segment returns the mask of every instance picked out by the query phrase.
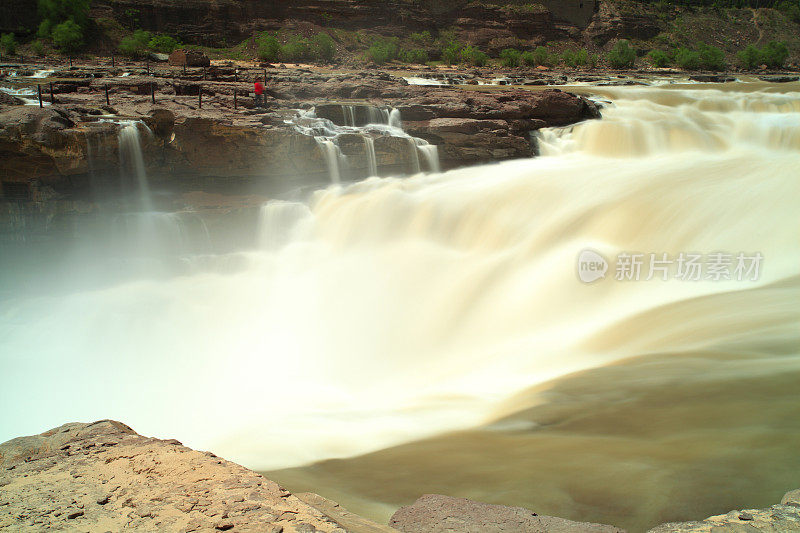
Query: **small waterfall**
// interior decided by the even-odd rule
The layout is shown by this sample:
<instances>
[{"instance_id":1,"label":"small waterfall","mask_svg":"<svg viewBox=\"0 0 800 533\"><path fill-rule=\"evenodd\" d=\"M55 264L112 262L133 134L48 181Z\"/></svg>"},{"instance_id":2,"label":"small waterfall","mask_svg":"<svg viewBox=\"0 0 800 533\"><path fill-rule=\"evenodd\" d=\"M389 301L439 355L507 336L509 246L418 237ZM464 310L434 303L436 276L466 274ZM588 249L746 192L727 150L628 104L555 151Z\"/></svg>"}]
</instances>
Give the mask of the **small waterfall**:
<instances>
[{"instance_id":1,"label":"small waterfall","mask_svg":"<svg viewBox=\"0 0 800 533\"><path fill-rule=\"evenodd\" d=\"M378 175L377 161L373 138L369 136L364 136L365 152L367 157L368 167L368 176L372 177Z\"/></svg>"},{"instance_id":2,"label":"small waterfall","mask_svg":"<svg viewBox=\"0 0 800 533\"><path fill-rule=\"evenodd\" d=\"M137 120L122 123L118 138L120 166L123 181L125 179L126 169L132 170L135 176L138 188L140 207L146 211L153 211L153 204L146 172L144 160L141 147L141 139Z\"/></svg>"},{"instance_id":3,"label":"small waterfall","mask_svg":"<svg viewBox=\"0 0 800 533\"><path fill-rule=\"evenodd\" d=\"M390 118L389 110L385 108L380 108L372 106L366 108L367 109L369 124L389 124L389 116Z\"/></svg>"},{"instance_id":4,"label":"small waterfall","mask_svg":"<svg viewBox=\"0 0 800 533\"><path fill-rule=\"evenodd\" d=\"M355 127L355 107L352 105L342 105L342 109L344 117L345 124L346 126Z\"/></svg>"},{"instance_id":5,"label":"small waterfall","mask_svg":"<svg viewBox=\"0 0 800 533\"><path fill-rule=\"evenodd\" d=\"M258 243L260 248L270 250L278 249L291 241L302 239L310 230L313 216L311 211L307 205L302 203L273 200L262 205L259 212Z\"/></svg>"},{"instance_id":6,"label":"small waterfall","mask_svg":"<svg viewBox=\"0 0 800 533\"><path fill-rule=\"evenodd\" d=\"M210 235L204 220L194 212L168 212L147 211L117 214L113 220L113 234L123 256L154 259L198 253L207 253L211 247Z\"/></svg>"},{"instance_id":7,"label":"small waterfall","mask_svg":"<svg viewBox=\"0 0 800 533\"><path fill-rule=\"evenodd\" d=\"M322 152L326 162L331 183L338 184L341 182L340 166L343 156L338 146L333 141L320 136L316 136L315 139Z\"/></svg>"},{"instance_id":8,"label":"small waterfall","mask_svg":"<svg viewBox=\"0 0 800 533\"><path fill-rule=\"evenodd\" d=\"M388 122L389 126L395 128L402 130L402 123L400 111L394 108L389 112Z\"/></svg>"},{"instance_id":9,"label":"small waterfall","mask_svg":"<svg viewBox=\"0 0 800 533\"><path fill-rule=\"evenodd\" d=\"M417 174L421 172L421 168L419 156L419 153L417 149L417 144L415 139L411 137L408 137L409 152L409 156L411 164L412 173Z\"/></svg>"},{"instance_id":10,"label":"small waterfall","mask_svg":"<svg viewBox=\"0 0 800 533\"><path fill-rule=\"evenodd\" d=\"M422 156L426 163L427 170L433 172L441 172L438 154L438 150L437 146L429 144L426 140L416 138L415 140L417 149Z\"/></svg>"}]
</instances>

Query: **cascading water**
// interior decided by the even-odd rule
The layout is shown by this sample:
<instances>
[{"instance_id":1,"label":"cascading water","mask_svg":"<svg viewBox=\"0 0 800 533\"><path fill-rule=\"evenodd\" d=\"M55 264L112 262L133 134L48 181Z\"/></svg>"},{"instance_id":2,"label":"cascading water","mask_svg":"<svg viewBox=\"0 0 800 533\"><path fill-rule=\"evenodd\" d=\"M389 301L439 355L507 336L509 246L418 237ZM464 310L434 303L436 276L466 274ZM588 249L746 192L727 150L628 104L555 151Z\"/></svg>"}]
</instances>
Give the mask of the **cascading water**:
<instances>
[{"instance_id":1,"label":"cascading water","mask_svg":"<svg viewBox=\"0 0 800 533\"><path fill-rule=\"evenodd\" d=\"M344 158L344 157L339 148L333 140L329 140L324 137L316 136L315 139L325 159L331 184L339 184L341 181L341 164Z\"/></svg>"},{"instance_id":2,"label":"cascading water","mask_svg":"<svg viewBox=\"0 0 800 533\"><path fill-rule=\"evenodd\" d=\"M431 172L439 172L441 171L439 162L438 149L435 145L431 145L426 141L422 139L415 139L416 148L426 162L426 169Z\"/></svg>"},{"instance_id":3,"label":"cascading water","mask_svg":"<svg viewBox=\"0 0 800 533\"><path fill-rule=\"evenodd\" d=\"M347 507L375 499L376 515L424 491L442 490L503 503L532 506L552 514L641 527L681 513L699 518L728 503L712 499L721 481L784 490L800 442L797 410L800 227L796 224L800 151L795 142L800 95L641 89L597 89L615 102L602 120L543 134L542 157L404 179L376 178L316 192L308 202L268 203L259 220L259 248L216 256L218 262L237 260L237 270L221 274L214 270L35 298L16 297L0 300L0 403L25 407L0 411L0 439L41 431L69 420L121 419L143 434L173 438L256 468L279 468L386 449L363 459L343 459L298 472L274 473L284 483L305 479L324 492L327 478ZM646 278L616 281L615 261L624 252L676 256L687 252L762 255L764 264L755 280ZM578 280L575 261L588 248L612 262L604 278L589 285ZM635 420L611 416L633 401ZM558 378L562 387L547 395L547 381ZM763 409L750 409L749 397L764 399ZM490 426L447 436L447 432Z\"/></svg>"},{"instance_id":4,"label":"cascading water","mask_svg":"<svg viewBox=\"0 0 800 533\"><path fill-rule=\"evenodd\" d=\"M138 190L138 197L141 209L145 211L153 211L153 203L148 182L144 160L141 147L141 139L139 129L140 122L129 121L121 123L118 137L120 165L123 181L127 178L128 173L131 172L135 178Z\"/></svg>"},{"instance_id":5,"label":"cascading water","mask_svg":"<svg viewBox=\"0 0 800 533\"><path fill-rule=\"evenodd\" d=\"M356 126L355 114L355 110L354 106L350 105L342 105L342 109L346 127L347 126L354 127Z\"/></svg>"},{"instance_id":6,"label":"cascading water","mask_svg":"<svg viewBox=\"0 0 800 533\"><path fill-rule=\"evenodd\" d=\"M365 135L363 139L365 144L365 151L367 155L369 176L377 176L378 172L377 159L374 145L374 141L371 136Z\"/></svg>"},{"instance_id":7,"label":"cascading water","mask_svg":"<svg viewBox=\"0 0 800 533\"><path fill-rule=\"evenodd\" d=\"M328 119L317 117L314 109L299 112L292 120L287 121L303 134L313 136L323 156L331 183L337 184L342 182L343 168L349 163L339 146L339 137L344 134L360 134L364 140L364 159L366 163L367 176L377 176L379 171L374 141L376 137L385 136L406 139L408 150L408 167L413 174L420 173L423 169L420 163L420 154L425 162L425 170L432 172L440 171L437 147L422 139L412 137L403 131L399 111L395 109L380 108L368 105L362 110L366 115L369 123L364 126L356 127L356 105L341 105L345 125L340 126Z\"/></svg>"},{"instance_id":8,"label":"cascading water","mask_svg":"<svg viewBox=\"0 0 800 533\"><path fill-rule=\"evenodd\" d=\"M401 114L398 109L393 108L390 112L388 122L389 126L396 129L402 130L402 125Z\"/></svg>"}]
</instances>

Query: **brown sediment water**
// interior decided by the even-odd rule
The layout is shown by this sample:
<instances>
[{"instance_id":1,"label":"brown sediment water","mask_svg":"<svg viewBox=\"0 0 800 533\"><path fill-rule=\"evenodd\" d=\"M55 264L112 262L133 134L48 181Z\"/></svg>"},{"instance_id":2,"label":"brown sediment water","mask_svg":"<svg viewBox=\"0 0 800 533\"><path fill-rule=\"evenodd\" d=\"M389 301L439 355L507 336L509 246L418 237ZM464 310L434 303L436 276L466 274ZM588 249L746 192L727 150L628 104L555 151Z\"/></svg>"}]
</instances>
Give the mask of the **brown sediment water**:
<instances>
[{"instance_id":1,"label":"brown sediment water","mask_svg":"<svg viewBox=\"0 0 800 533\"><path fill-rule=\"evenodd\" d=\"M641 350L643 355L563 377L515 395L498 408L497 419L479 428L435 437L348 459L326 461L303 468L266 472L268 476L296 490L314 490L335 499L349 508L385 523L398 506L409 504L423 493L444 493L494 503L527 507L539 513L617 525L636 533L665 522L699 519L733 509L769 506L798 483L800 472L800 361L796 355L800 341L798 302L800 279L796 278L750 291L719 294L654 309L618 323L586 342L588 348L603 350L626 344ZM670 351L670 347L713 335L719 341L700 348Z\"/></svg>"}]
</instances>

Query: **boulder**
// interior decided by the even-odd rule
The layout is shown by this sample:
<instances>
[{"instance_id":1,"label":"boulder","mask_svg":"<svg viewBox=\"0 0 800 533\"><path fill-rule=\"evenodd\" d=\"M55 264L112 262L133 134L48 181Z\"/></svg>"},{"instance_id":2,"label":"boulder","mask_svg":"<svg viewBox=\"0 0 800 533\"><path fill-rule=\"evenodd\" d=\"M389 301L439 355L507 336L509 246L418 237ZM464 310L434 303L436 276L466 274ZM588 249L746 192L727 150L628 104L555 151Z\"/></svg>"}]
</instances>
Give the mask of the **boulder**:
<instances>
[{"instance_id":1,"label":"boulder","mask_svg":"<svg viewBox=\"0 0 800 533\"><path fill-rule=\"evenodd\" d=\"M183 49L179 49L174 51L169 55L168 60L169 65L174 66L205 67L210 66L210 59L202 52L197 50Z\"/></svg>"},{"instance_id":2,"label":"boulder","mask_svg":"<svg viewBox=\"0 0 800 533\"><path fill-rule=\"evenodd\" d=\"M423 496L411 505L401 508L391 517L389 525L405 533L516 533L520 532L541 533L624 533L624 531L614 526L590 523L577 522L555 517L539 515L529 509L488 504L465 499L433 494Z\"/></svg>"},{"instance_id":3,"label":"boulder","mask_svg":"<svg viewBox=\"0 0 800 533\"><path fill-rule=\"evenodd\" d=\"M795 82L800 80L800 76L786 75L768 75L764 76L759 76L758 79L762 81L773 83L784 83Z\"/></svg>"},{"instance_id":4,"label":"boulder","mask_svg":"<svg viewBox=\"0 0 800 533\"><path fill-rule=\"evenodd\" d=\"M800 489L796 489L785 494L779 504L763 509L756 509L734 510L722 515L713 516L699 521L661 524L647 533L783 533L800 532Z\"/></svg>"},{"instance_id":5,"label":"boulder","mask_svg":"<svg viewBox=\"0 0 800 533\"><path fill-rule=\"evenodd\" d=\"M731 76L719 74L697 74L689 77L690 80L699 82L704 83L726 83L735 81L736 78Z\"/></svg>"},{"instance_id":6,"label":"boulder","mask_svg":"<svg viewBox=\"0 0 800 533\"><path fill-rule=\"evenodd\" d=\"M3 503L0 507L0 530L18 531L67 530L96 531L224 531L260 532L265 531L343 533L343 528L356 533L384 533L392 530L351 514L336 504L312 494L304 495L305 502L277 484L239 465L220 458L209 452L197 452L176 441L142 437L124 424L108 419L89 424L70 423L37 435L14 439L0 445L0 482Z\"/></svg>"}]
</instances>

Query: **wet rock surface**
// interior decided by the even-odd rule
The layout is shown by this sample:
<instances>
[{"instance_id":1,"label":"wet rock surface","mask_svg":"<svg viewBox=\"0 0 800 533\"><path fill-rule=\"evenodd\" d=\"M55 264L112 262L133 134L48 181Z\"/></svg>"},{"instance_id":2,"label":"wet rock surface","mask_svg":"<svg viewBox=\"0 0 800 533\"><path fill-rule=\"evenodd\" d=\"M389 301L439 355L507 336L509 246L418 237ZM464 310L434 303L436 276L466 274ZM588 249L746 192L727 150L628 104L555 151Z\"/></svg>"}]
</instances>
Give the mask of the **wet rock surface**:
<instances>
[{"instance_id":1,"label":"wet rock surface","mask_svg":"<svg viewBox=\"0 0 800 533\"><path fill-rule=\"evenodd\" d=\"M411 505L399 509L391 518L390 525L405 533L515 533L524 531L534 533L622 533L625 531L613 526L578 522L550 516L541 516L529 509L488 504L465 499L433 494L423 496Z\"/></svg>"}]
</instances>

